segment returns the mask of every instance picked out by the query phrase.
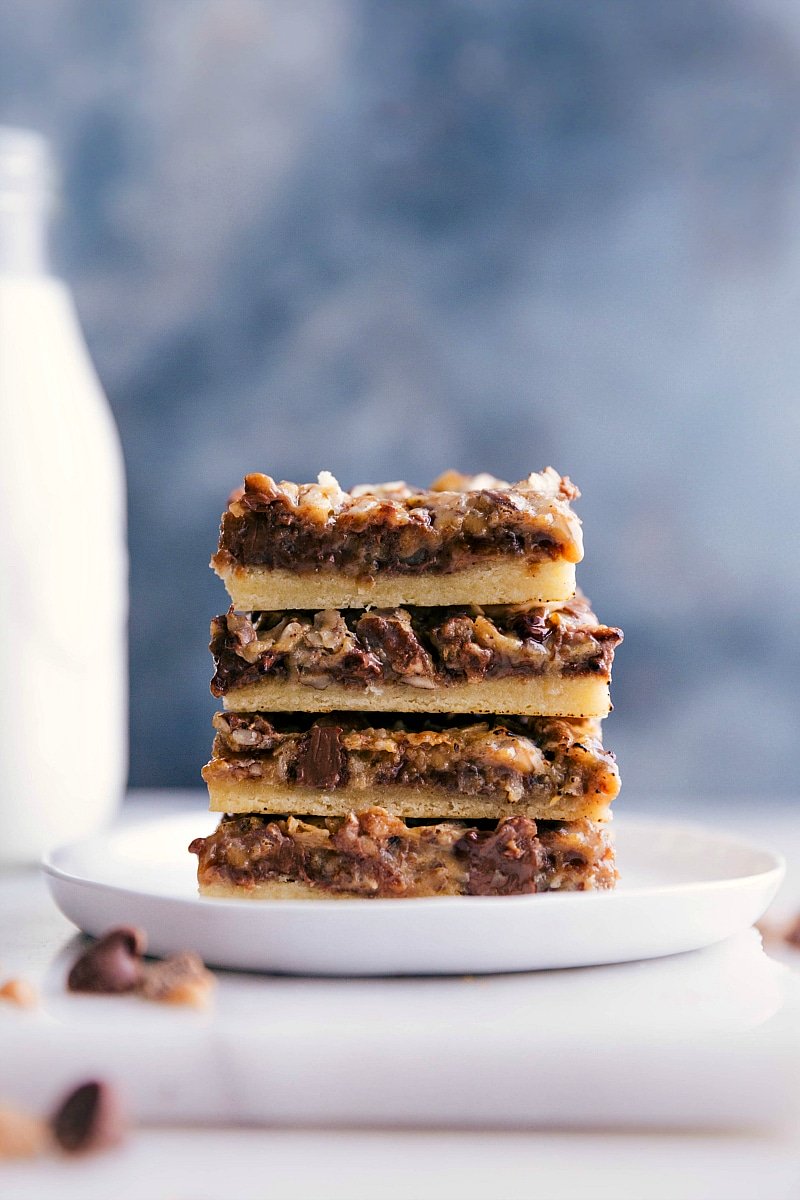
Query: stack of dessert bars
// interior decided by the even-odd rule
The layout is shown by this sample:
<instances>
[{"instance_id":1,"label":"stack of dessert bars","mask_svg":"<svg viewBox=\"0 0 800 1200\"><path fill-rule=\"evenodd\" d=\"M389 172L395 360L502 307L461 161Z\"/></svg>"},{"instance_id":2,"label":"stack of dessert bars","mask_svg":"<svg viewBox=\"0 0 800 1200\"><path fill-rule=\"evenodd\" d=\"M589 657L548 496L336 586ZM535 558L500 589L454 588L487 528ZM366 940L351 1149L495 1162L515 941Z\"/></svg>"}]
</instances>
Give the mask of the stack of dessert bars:
<instances>
[{"instance_id":1,"label":"stack of dessert bars","mask_svg":"<svg viewBox=\"0 0 800 1200\"><path fill-rule=\"evenodd\" d=\"M329 473L303 486L249 474L223 514L218 551L211 562L227 587L233 607L212 621L213 693L222 700L211 762L203 770L212 810L224 814L214 834L193 841L201 894L220 897L293 898L494 895L612 888L616 879L609 806L620 788L614 756L601 745L600 719L609 712L610 669L621 631L599 624L587 600L575 590L575 565L582 557L581 529L570 503L579 493L551 468L512 485L485 475L469 478L450 471L426 491L396 483L343 490Z\"/></svg>"}]
</instances>

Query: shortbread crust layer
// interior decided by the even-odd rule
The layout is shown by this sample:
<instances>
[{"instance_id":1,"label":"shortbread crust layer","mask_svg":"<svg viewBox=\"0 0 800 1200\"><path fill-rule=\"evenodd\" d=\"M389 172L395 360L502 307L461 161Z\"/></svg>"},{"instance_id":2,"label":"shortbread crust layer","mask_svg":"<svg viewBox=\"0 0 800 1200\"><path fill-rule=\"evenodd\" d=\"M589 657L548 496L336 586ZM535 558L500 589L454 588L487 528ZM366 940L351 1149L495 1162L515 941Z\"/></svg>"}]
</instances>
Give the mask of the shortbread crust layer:
<instances>
[{"instance_id":1,"label":"shortbread crust layer","mask_svg":"<svg viewBox=\"0 0 800 1200\"><path fill-rule=\"evenodd\" d=\"M372 684L359 688L333 682L322 690L297 682L267 679L233 689L222 699L227 711L279 711L328 713L336 711L423 713L554 715L573 718L604 718L611 710L609 685L605 680L585 675L572 676L542 675L529 677L517 677L448 684L429 690L397 683Z\"/></svg>"},{"instance_id":2,"label":"shortbread crust layer","mask_svg":"<svg viewBox=\"0 0 800 1200\"><path fill-rule=\"evenodd\" d=\"M225 816L212 836L195 839L189 849L198 856L198 881L203 895L236 898L394 898L451 895L515 895L549 891L612 889L617 879L609 826L584 820L567 824L535 821L523 816L477 823L440 821L421 824L401 820L376 807L328 819L279 815Z\"/></svg>"},{"instance_id":3,"label":"shortbread crust layer","mask_svg":"<svg viewBox=\"0 0 800 1200\"><path fill-rule=\"evenodd\" d=\"M620 788L614 756L602 747L598 721L524 717L476 719L407 714L401 719L386 713L379 724L372 714L339 713L326 716L226 712L216 714L214 756L203 770L212 810L231 812L277 811L325 816L377 804L403 816L422 818L450 817L482 818L514 813L557 820L602 816Z\"/></svg>"},{"instance_id":4,"label":"shortbread crust layer","mask_svg":"<svg viewBox=\"0 0 800 1200\"><path fill-rule=\"evenodd\" d=\"M511 800L507 793L499 792L483 795L466 795L436 786L414 787L389 784L357 789L344 785L331 792L295 785L290 788L257 778L222 779L214 778L208 781L209 811L236 814L268 814L279 810L292 815L339 816L353 809L376 806L409 819L431 820L440 819L466 820L495 819L521 814L536 820L574 821L585 818L599 822L608 818L610 799L601 793L576 796L554 793L531 799Z\"/></svg>"},{"instance_id":5,"label":"shortbread crust layer","mask_svg":"<svg viewBox=\"0 0 800 1200\"><path fill-rule=\"evenodd\" d=\"M235 609L242 611L273 609L337 609L373 607L421 606L425 607L476 604L555 603L570 600L576 589L574 564L561 560L532 563L512 561L502 557L488 558L482 563L463 567L450 573L419 576L394 574L388 570L374 576L350 577L329 567L309 572L259 566L241 567L218 553L212 560L212 565L224 584Z\"/></svg>"}]
</instances>

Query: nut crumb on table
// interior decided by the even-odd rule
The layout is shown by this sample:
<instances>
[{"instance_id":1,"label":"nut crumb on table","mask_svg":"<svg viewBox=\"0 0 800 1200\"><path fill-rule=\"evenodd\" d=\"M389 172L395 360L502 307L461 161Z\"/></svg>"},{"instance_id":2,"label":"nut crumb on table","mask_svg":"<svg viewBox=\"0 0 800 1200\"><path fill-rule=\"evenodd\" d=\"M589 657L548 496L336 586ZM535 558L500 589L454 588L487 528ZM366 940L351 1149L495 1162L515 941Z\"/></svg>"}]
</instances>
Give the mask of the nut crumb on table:
<instances>
[{"instance_id":1,"label":"nut crumb on table","mask_svg":"<svg viewBox=\"0 0 800 1200\"><path fill-rule=\"evenodd\" d=\"M43 1153L48 1147L50 1139L46 1122L28 1113L4 1106L0 1106L0 1161L15 1159L33 1158Z\"/></svg>"},{"instance_id":2,"label":"nut crumb on table","mask_svg":"<svg viewBox=\"0 0 800 1200\"><path fill-rule=\"evenodd\" d=\"M37 989L27 980L23 978L10 978L0 985L0 999L23 1009L33 1009L38 1005L39 999Z\"/></svg>"}]
</instances>

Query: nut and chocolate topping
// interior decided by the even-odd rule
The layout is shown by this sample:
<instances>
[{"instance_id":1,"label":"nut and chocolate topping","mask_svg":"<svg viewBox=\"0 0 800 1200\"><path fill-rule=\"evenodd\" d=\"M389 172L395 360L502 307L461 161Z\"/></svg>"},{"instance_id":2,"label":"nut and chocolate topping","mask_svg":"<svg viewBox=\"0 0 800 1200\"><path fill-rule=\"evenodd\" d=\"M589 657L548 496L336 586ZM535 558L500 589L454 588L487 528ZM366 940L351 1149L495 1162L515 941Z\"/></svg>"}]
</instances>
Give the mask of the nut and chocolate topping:
<instances>
[{"instance_id":1,"label":"nut and chocolate topping","mask_svg":"<svg viewBox=\"0 0 800 1200\"><path fill-rule=\"evenodd\" d=\"M211 564L220 571L233 564L305 571L333 570L354 577L367 577L379 572L397 574L447 573L500 556L523 556L530 562L559 559L574 563L582 558L581 529L569 502L580 494L573 484L550 468L512 485L487 475L468 477L450 471L425 491L402 483L363 485L344 492L331 474L322 471L316 484L297 485L257 473L246 475L243 489L235 494L222 518L219 548Z\"/></svg>"},{"instance_id":2,"label":"nut and chocolate topping","mask_svg":"<svg viewBox=\"0 0 800 1200\"><path fill-rule=\"evenodd\" d=\"M338 713L325 716L226 712L214 715L214 759L202 770L205 781L262 779L284 786L303 784L325 790L345 785L352 791L367 790L384 785L399 785L410 789L441 788L466 796L487 795L509 804L558 796L600 795L610 801L617 793L620 783L613 755L602 747L598 721L524 717L475 719L451 716L382 714L378 725L375 714Z\"/></svg>"},{"instance_id":3,"label":"nut and chocolate topping","mask_svg":"<svg viewBox=\"0 0 800 1200\"><path fill-rule=\"evenodd\" d=\"M243 895L271 881L293 881L326 893L371 898L392 898L446 895L504 895L612 888L616 879L612 844L607 825L583 820L569 823L537 822L520 815L497 822L417 822L400 820L380 808L375 807L328 819L249 815L223 818L213 835L193 841L188 849L199 856L198 876L201 888L234 887Z\"/></svg>"},{"instance_id":4,"label":"nut and chocolate topping","mask_svg":"<svg viewBox=\"0 0 800 1200\"><path fill-rule=\"evenodd\" d=\"M210 648L216 667L210 690L217 696L265 678L288 680L322 690L335 682L360 691L379 684L401 683L418 690L512 676L563 675L591 675L608 680L616 646L623 640L621 630L600 624L585 597L579 594L561 605L532 606L522 605L304 612L227 613L212 619Z\"/></svg>"}]
</instances>

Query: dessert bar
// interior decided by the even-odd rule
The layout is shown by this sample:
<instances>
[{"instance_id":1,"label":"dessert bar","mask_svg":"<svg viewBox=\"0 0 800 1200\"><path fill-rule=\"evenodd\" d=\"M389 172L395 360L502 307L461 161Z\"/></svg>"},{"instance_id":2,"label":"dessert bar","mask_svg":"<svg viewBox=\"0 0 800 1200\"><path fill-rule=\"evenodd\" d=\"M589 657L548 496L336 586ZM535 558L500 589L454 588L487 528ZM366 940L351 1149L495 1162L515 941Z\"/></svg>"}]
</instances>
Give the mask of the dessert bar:
<instances>
[{"instance_id":1,"label":"dessert bar","mask_svg":"<svg viewBox=\"0 0 800 1200\"><path fill-rule=\"evenodd\" d=\"M604 817L620 786L614 756L602 747L598 721L530 717L486 718L383 714L379 725L375 714L333 714L325 716L227 712L214 715L216 734L212 759L203 770L212 811L231 813L280 813L338 815L376 805L403 816L418 818L491 818L520 813L533 818L567 820Z\"/></svg>"},{"instance_id":2,"label":"dessert bar","mask_svg":"<svg viewBox=\"0 0 800 1200\"><path fill-rule=\"evenodd\" d=\"M572 483L549 468L512 485L485 475L470 477L448 472L428 490L413 489L404 483L359 486L346 493L331 474L322 472L316 484L279 483L263 473L246 475L243 489L234 494L222 519L218 550L211 563L224 582L236 610L346 608L368 606L483 604L527 602L546 603L568 599L575 590L575 568L583 553L580 524L569 503L579 494Z\"/></svg>"},{"instance_id":3,"label":"dessert bar","mask_svg":"<svg viewBox=\"0 0 800 1200\"><path fill-rule=\"evenodd\" d=\"M231 711L371 711L487 713L603 717L610 709L609 687L614 650L622 639L622 631L600 624L583 595L562 604L538 607L529 605L478 607L292 612L228 613L212 619L210 648L216 667L210 690Z\"/></svg>"},{"instance_id":4,"label":"dessert bar","mask_svg":"<svg viewBox=\"0 0 800 1200\"><path fill-rule=\"evenodd\" d=\"M419 823L394 817L378 807L329 818L256 815L225 816L212 836L194 839L189 849L198 856L199 891L206 896L286 899L350 897L374 898L461 895L505 896L550 891L576 891L613 888L616 878L613 849L608 825L581 820L570 823L538 822L523 816L476 823L443 821Z\"/></svg>"}]
</instances>

